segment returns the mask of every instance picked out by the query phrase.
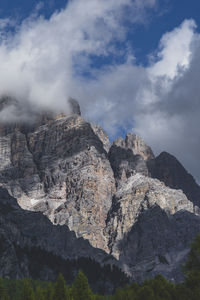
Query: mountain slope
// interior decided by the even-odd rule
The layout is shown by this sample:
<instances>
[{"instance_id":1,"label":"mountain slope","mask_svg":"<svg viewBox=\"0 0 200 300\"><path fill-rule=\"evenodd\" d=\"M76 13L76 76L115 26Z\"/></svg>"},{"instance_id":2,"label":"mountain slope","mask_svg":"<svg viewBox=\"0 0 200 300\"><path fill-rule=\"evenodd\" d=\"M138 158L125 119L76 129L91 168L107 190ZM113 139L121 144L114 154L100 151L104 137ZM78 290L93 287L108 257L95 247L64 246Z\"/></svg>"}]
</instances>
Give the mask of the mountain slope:
<instances>
[{"instance_id":1,"label":"mountain slope","mask_svg":"<svg viewBox=\"0 0 200 300\"><path fill-rule=\"evenodd\" d=\"M118 262L101 250L93 247L87 241L82 238L76 238L75 233L69 230L67 226L54 226L41 212L32 212L21 209L14 198L11 197L5 189L0 188L0 277L15 278L31 277L35 279L46 280L55 280L60 271L63 273L68 283L71 283L79 269L82 268L89 278L94 290L104 293L109 291L112 292L115 287L128 282L128 278L123 274L117 266ZM112 268L108 265L110 262L114 266ZM100 275L94 277L94 272Z\"/></svg>"}]
</instances>

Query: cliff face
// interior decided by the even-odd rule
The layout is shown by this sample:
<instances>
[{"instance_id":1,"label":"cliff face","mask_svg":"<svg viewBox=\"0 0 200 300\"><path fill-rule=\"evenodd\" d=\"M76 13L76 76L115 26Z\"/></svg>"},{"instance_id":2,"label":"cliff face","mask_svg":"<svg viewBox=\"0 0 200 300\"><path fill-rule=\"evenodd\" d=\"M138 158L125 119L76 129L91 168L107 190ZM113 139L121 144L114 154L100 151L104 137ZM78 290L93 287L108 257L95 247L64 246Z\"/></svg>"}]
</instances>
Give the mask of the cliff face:
<instances>
[{"instance_id":1,"label":"cliff face","mask_svg":"<svg viewBox=\"0 0 200 300\"><path fill-rule=\"evenodd\" d=\"M96 247L107 250L107 243L103 234L107 213L111 206L112 195L115 191L115 185L112 170L103 144L93 130L90 124L84 121L80 115L74 114L70 116L56 116L53 120L48 120L47 124L39 126L30 131L15 127L14 129L1 135L0 140L0 155L2 163L0 167L0 179L1 185L7 188L11 194L15 197L22 208L31 210L40 211L47 215L54 224L65 224L80 237L90 240L91 244Z\"/></svg>"},{"instance_id":2,"label":"cliff face","mask_svg":"<svg viewBox=\"0 0 200 300\"><path fill-rule=\"evenodd\" d=\"M186 197L181 190L176 191L166 187L166 186L159 181L154 179L149 178L140 174L136 174L128 179L124 186L119 189L116 193L113 199L113 204L108 216L107 225L110 249L112 254L118 258L119 258L121 249L120 245L120 241L128 234L132 227L136 222L140 214L156 206L158 206L163 210L169 215L174 215L177 211L184 210L193 213L194 209L193 205Z\"/></svg>"},{"instance_id":3,"label":"cliff face","mask_svg":"<svg viewBox=\"0 0 200 300\"><path fill-rule=\"evenodd\" d=\"M162 152L159 156L154 159L156 160L151 161L149 170L153 177L158 179L162 181L168 186L174 189L182 189L185 194L189 200L193 202L196 206L200 207L200 187L196 182L191 174L190 175L177 159L173 156L166 152Z\"/></svg>"},{"instance_id":4,"label":"cliff face","mask_svg":"<svg viewBox=\"0 0 200 300\"><path fill-rule=\"evenodd\" d=\"M125 183L126 179L137 173L143 174L148 177L149 173L147 162L154 159L154 155L151 149L141 138L134 134L129 134L126 135L125 139L119 138L114 141L110 149L109 154L109 158L114 174L117 186L119 187Z\"/></svg>"},{"instance_id":5,"label":"cliff face","mask_svg":"<svg viewBox=\"0 0 200 300\"><path fill-rule=\"evenodd\" d=\"M120 245L120 253L119 260L123 266L128 266L128 270L135 280L142 281L146 278L151 278L160 273L170 280L175 282L183 280L183 266L186 260L192 240L199 234L200 224L199 217L187 211L183 210L177 212L173 215L168 214L157 205L156 205L140 214L137 220L128 233L120 242L118 248Z\"/></svg>"},{"instance_id":6,"label":"cliff face","mask_svg":"<svg viewBox=\"0 0 200 300\"><path fill-rule=\"evenodd\" d=\"M106 232L109 240L109 248L113 256L118 259L123 266L125 271L132 275L134 279L140 281L145 278L149 278L157 274L162 274L169 279L177 281L183 279L182 271L181 267L186 258L191 241L198 233L200 229L200 217L194 214L194 207L181 190L170 189L158 180L147 177L138 173L128 179L121 188L118 189L113 199L112 207L109 212L107 220Z\"/></svg>"},{"instance_id":7,"label":"cliff face","mask_svg":"<svg viewBox=\"0 0 200 300\"><path fill-rule=\"evenodd\" d=\"M79 248L85 246L73 244L69 236L73 233L74 239L82 237L90 243L88 255L92 257L98 256L97 251L90 255L91 249L98 248L115 257L123 270L138 279L149 277L157 273L161 273L168 277L173 275L176 280L181 276L180 265L186 257L188 249L193 237L200 231L200 218L197 214L199 210L192 205L198 203L198 193L195 199L186 197L195 191L194 185L190 187L190 194L187 192L190 185L185 177L184 181L178 181L180 166L174 168L174 164L168 164L162 163L163 159L155 158L151 148L140 138L134 134L127 134L126 139L119 138L110 145L107 135L99 126L90 124L81 117L79 104L74 100L70 99L71 113L67 115L62 113L54 114L50 112L43 114L36 114L31 122L3 122L0 126L0 185L8 190L11 195L16 198L18 203L23 209L40 212L47 216L54 226L47 222L42 225L43 217L30 212L26 214L26 220L30 219L31 223L38 222L38 226L33 227L34 239L38 239L35 233L41 230L40 226L51 228L56 237L54 252L62 257L64 252L68 253L63 243L70 244L70 250L77 258L84 255ZM179 235L179 218L187 236ZM58 232L68 228L65 241L59 242L63 237ZM5 109L6 104L17 106L17 104L4 99L1 109ZM41 246L49 251L49 243ZM170 167L170 173L164 170ZM23 239L19 239L19 244L23 243ZM24 231L21 226L19 232ZM190 230L188 224L192 224ZM170 244L165 242L170 240Z\"/></svg>"},{"instance_id":8,"label":"cliff face","mask_svg":"<svg viewBox=\"0 0 200 300\"><path fill-rule=\"evenodd\" d=\"M0 276L11 276L12 272L20 277L22 272L23 275L28 276L24 272L27 266L23 266L25 269L20 270L20 267L17 255L16 247L25 248L36 248L43 249L47 252L57 255L64 259L74 259L77 257L89 257L94 258L99 261L106 257L106 253L91 246L88 241L86 241L82 238L77 238L74 232L70 231L67 226L54 226L41 212L32 212L21 209L17 203L15 198L11 197L5 189L0 188L0 211L1 233L1 241L4 240L3 245L1 243L1 258L0 262L3 266L0 270ZM14 260L16 264L13 265Z\"/></svg>"},{"instance_id":9,"label":"cliff face","mask_svg":"<svg viewBox=\"0 0 200 300\"><path fill-rule=\"evenodd\" d=\"M54 226L41 212L32 212L21 209L14 198L11 197L5 189L0 188L0 277L4 277L13 279L18 278L31 277L38 281L38 279L47 281L56 279L59 273L62 272L68 284L71 284L80 267L87 275L94 291L101 293L113 292L115 288L128 282L128 278L123 274L117 266L118 262L101 250L93 247L87 241L82 238L77 238L74 232L70 231L67 226ZM102 262L113 265L112 269L107 265L103 266Z\"/></svg>"}]
</instances>

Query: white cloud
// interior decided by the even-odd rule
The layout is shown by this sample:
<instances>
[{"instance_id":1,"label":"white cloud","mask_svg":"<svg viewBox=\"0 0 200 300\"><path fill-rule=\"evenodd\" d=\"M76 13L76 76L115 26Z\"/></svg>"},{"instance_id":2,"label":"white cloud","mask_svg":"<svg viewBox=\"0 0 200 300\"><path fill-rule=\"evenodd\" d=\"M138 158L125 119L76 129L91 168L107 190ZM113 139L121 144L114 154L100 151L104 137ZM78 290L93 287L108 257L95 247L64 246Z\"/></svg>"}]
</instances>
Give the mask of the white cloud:
<instances>
[{"instance_id":1,"label":"white cloud","mask_svg":"<svg viewBox=\"0 0 200 300\"><path fill-rule=\"evenodd\" d=\"M135 130L140 134L151 144L157 153L165 150L175 155L183 164L196 178L200 183L200 172L198 163L200 156L200 135L199 131L200 109L200 87L199 83L200 71L200 34L195 31L196 26L193 20L187 20L178 28L164 36L161 41L162 47L160 61L156 63L148 70L149 74L153 74L153 96L149 106L145 108L144 112L135 117L136 126Z\"/></svg>"},{"instance_id":2,"label":"white cloud","mask_svg":"<svg viewBox=\"0 0 200 300\"><path fill-rule=\"evenodd\" d=\"M138 12L138 17L146 8L154 6L152 0L139 1L144 4L139 6L138 1L126 0L83 0L75 0L69 2L66 8L61 11L56 13L48 21L40 16L36 16L36 12L40 11L41 5L39 5L32 15L19 26L15 34L11 36L7 36L3 30L9 20L0 20L2 37L0 48L0 94L8 94L13 95L19 99L25 99L40 106L49 106L55 109L65 108L66 98L71 95L71 86L76 84L76 68L83 69L90 64L89 56L92 54L105 56L115 50L112 43L113 39L123 40L126 33L126 29L122 26L127 8L131 11Z\"/></svg>"},{"instance_id":3,"label":"white cloud","mask_svg":"<svg viewBox=\"0 0 200 300\"><path fill-rule=\"evenodd\" d=\"M181 25L181 26L175 29L171 32L164 34L160 42L159 49L157 54L158 62L153 64L151 68L151 74L155 76L166 76L172 79L176 76L180 68L187 68L190 58L191 52L190 47L194 34L194 30L196 27L194 20L185 20Z\"/></svg>"},{"instance_id":4,"label":"white cloud","mask_svg":"<svg viewBox=\"0 0 200 300\"><path fill-rule=\"evenodd\" d=\"M74 0L69 2L66 8L56 13L48 20L35 14L40 10L39 6L30 17L17 27L14 35L7 35L4 29L12 20L0 20L0 95L8 94L19 99L24 103L34 104L35 106L60 110L68 110L66 99L70 96L77 98L80 102L84 116L93 121L100 122L112 137L119 131L134 127L135 131L142 135L157 153L162 150L170 151L183 161L188 169L198 177L197 162L199 158L200 143L198 126L200 114L199 95L200 95L198 79L200 70L199 65L200 41L199 34L195 32L196 24L191 20L187 20L177 28L163 36L157 51L152 56L151 63L147 68L136 65L134 56L126 44L126 36L128 28L124 24L125 19L134 23L144 23L147 18L149 9L154 9L158 4L156 0ZM105 57L111 54L117 55L115 40L124 42L126 62L120 65L111 65L98 70L91 68L91 61L90 54ZM93 79L80 76L83 71L88 71L93 75ZM10 119L12 117L13 109L8 111Z\"/></svg>"},{"instance_id":5,"label":"white cloud","mask_svg":"<svg viewBox=\"0 0 200 300\"><path fill-rule=\"evenodd\" d=\"M81 83L76 91L75 95L86 103L89 98L91 107L85 106L87 109L85 113L88 117L101 123L109 132L110 136L114 136L117 130L130 127L130 124L134 124L133 130L143 137L152 147L154 151L158 154L162 151L167 151L175 155L192 174L200 181L199 167L197 162L199 161L200 145L199 120L200 120L200 87L199 83L200 71L200 35L195 31L196 26L193 20L186 20L177 28L162 37L159 49L154 64L151 60L151 65L146 68L133 65L133 60L127 58L127 63L107 69L100 73L97 81L89 82L83 91Z\"/></svg>"}]
</instances>

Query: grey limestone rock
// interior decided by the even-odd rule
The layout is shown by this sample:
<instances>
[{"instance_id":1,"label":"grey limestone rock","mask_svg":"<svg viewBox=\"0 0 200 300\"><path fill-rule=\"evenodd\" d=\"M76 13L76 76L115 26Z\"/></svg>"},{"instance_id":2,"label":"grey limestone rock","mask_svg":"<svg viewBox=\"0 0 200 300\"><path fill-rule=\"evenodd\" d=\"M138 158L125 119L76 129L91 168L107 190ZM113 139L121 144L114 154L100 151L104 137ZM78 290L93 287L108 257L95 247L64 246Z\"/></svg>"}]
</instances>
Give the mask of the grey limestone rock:
<instances>
[{"instance_id":1,"label":"grey limestone rock","mask_svg":"<svg viewBox=\"0 0 200 300\"><path fill-rule=\"evenodd\" d=\"M76 113L70 116L56 116L50 117L47 115L42 116L32 128L25 130L25 126L21 124L9 131L3 130L0 136L0 161L2 161L0 168L0 184L8 190L15 197L22 208L37 211L42 211L55 224L65 224L76 233L77 237L83 237L89 240L92 245L108 251L106 238L103 234L103 230L105 226L105 221L112 202L112 196L115 191L115 183L112 170L105 150L102 142L92 129L91 125L82 119L80 115ZM7 125L1 125L3 129Z\"/></svg>"},{"instance_id":2,"label":"grey limestone rock","mask_svg":"<svg viewBox=\"0 0 200 300\"><path fill-rule=\"evenodd\" d=\"M154 155L152 149L146 144L144 140L135 134L131 133L128 133L126 136L124 143L126 148L131 149L135 155L140 155L142 156L144 160L149 160L154 158Z\"/></svg>"},{"instance_id":3,"label":"grey limestone rock","mask_svg":"<svg viewBox=\"0 0 200 300\"><path fill-rule=\"evenodd\" d=\"M167 187L158 180L144 176L138 173L132 176L126 181L122 187L118 189L113 199L111 210L109 212L107 222L106 231L109 241L109 247L112 255L119 259L120 255L120 249L119 245L121 240L127 235L137 220L139 215L144 211L150 209L156 205L165 211L169 215L173 215L178 211L183 210L194 213L194 207L181 190L174 190Z\"/></svg>"},{"instance_id":4,"label":"grey limestone rock","mask_svg":"<svg viewBox=\"0 0 200 300\"><path fill-rule=\"evenodd\" d=\"M122 264L133 277L136 280L141 282L145 279L151 278L158 274L161 274L168 279L175 282L179 282L183 280L184 277L182 268L187 258L190 247L192 241L200 231L200 218L192 213L184 210L181 210L172 215L168 214L157 205L156 205L141 213L129 232L120 243L120 255L119 259Z\"/></svg>"},{"instance_id":5,"label":"grey limestone rock","mask_svg":"<svg viewBox=\"0 0 200 300\"><path fill-rule=\"evenodd\" d=\"M67 226L54 226L41 212L32 212L21 209L14 198L11 197L5 189L0 188L0 277L4 277L12 279L17 279L26 277L30 277L37 280L43 280L47 281L56 279L59 273L62 272L68 284L71 284L77 272L81 268L88 274L91 285L95 291L108 293L113 291L116 287L127 282L128 278L121 272L118 266L119 264L116 260L101 250L93 247L87 241L82 238L77 238L74 232L70 231ZM112 264L112 269L107 265ZM94 275L97 271L99 276Z\"/></svg>"},{"instance_id":6,"label":"grey limestone rock","mask_svg":"<svg viewBox=\"0 0 200 300\"><path fill-rule=\"evenodd\" d=\"M108 151L109 153L110 145L111 147L109 139L106 133L100 126L95 124L91 124L92 126L92 128L95 134L96 134L103 144L103 147L107 153Z\"/></svg>"},{"instance_id":7,"label":"grey limestone rock","mask_svg":"<svg viewBox=\"0 0 200 300\"><path fill-rule=\"evenodd\" d=\"M139 137L134 134L130 133L126 135L125 139L119 138L114 141L110 149L109 154L109 159L115 175L117 186L123 185L124 181L131 176L136 173L140 173L146 176L150 175L148 170L147 161L154 159L154 155L150 147L146 145L144 141Z\"/></svg>"},{"instance_id":8,"label":"grey limestone rock","mask_svg":"<svg viewBox=\"0 0 200 300\"><path fill-rule=\"evenodd\" d=\"M77 100L73 99L74 98L69 98L68 101L70 105L71 110L71 114L74 114L81 115L81 111L80 106Z\"/></svg>"},{"instance_id":9,"label":"grey limestone rock","mask_svg":"<svg viewBox=\"0 0 200 300\"><path fill-rule=\"evenodd\" d=\"M191 202L192 201L196 206L200 207L200 187L196 182L192 175L187 172L186 170L176 158L172 155L166 152L162 152L160 155L153 160L149 162L149 170L152 176L162 181L168 186L175 189L182 189L185 194Z\"/></svg>"}]
</instances>

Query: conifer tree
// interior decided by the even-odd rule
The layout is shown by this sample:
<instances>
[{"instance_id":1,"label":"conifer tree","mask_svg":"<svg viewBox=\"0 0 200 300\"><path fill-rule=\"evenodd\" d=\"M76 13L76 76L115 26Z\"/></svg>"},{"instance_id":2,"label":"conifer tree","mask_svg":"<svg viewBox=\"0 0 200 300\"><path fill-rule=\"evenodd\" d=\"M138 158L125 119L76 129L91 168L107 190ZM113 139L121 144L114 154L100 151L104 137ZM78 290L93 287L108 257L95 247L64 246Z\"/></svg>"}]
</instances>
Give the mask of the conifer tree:
<instances>
[{"instance_id":1,"label":"conifer tree","mask_svg":"<svg viewBox=\"0 0 200 300\"><path fill-rule=\"evenodd\" d=\"M185 268L186 275L191 271L196 271L200 272L200 235L197 235L197 236L193 243L192 243L188 258L188 259L186 263Z\"/></svg>"},{"instance_id":2,"label":"conifer tree","mask_svg":"<svg viewBox=\"0 0 200 300\"><path fill-rule=\"evenodd\" d=\"M191 297L190 295L191 300L199 300L200 298L200 235L197 235L196 239L194 241L191 246L191 249L188 256L188 260L187 261L184 269L185 269L186 276L185 281L185 287L188 288L191 292Z\"/></svg>"},{"instance_id":3,"label":"conifer tree","mask_svg":"<svg viewBox=\"0 0 200 300\"><path fill-rule=\"evenodd\" d=\"M31 282L31 280L26 278L22 280L22 285L20 293L20 300L35 300L33 288Z\"/></svg>"},{"instance_id":4,"label":"conifer tree","mask_svg":"<svg viewBox=\"0 0 200 300\"><path fill-rule=\"evenodd\" d=\"M47 300L47 298L45 298L45 293L43 289L39 286L36 287L35 295L35 299L38 300Z\"/></svg>"},{"instance_id":5,"label":"conifer tree","mask_svg":"<svg viewBox=\"0 0 200 300\"><path fill-rule=\"evenodd\" d=\"M52 282L49 282L44 290L44 294L45 300L52 300L53 296L54 290Z\"/></svg>"},{"instance_id":6,"label":"conifer tree","mask_svg":"<svg viewBox=\"0 0 200 300\"><path fill-rule=\"evenodd\" d=\"M155 300L155 296L153 290L148 286L144 286L140 288L138 295L137 300Z\"/></svg>"},{"instance_id":7,"label":"conifer tree","mask_svg":"<svg viewBox=\"0 0 200 300\"><path fill-rule=\"evenodd\" d=\"M59 274L59 275L55 284L54 287L52 300L66 300L70 299L68 297L67 290L65 282L65 280L62 274Z\"/></svg>"},{"instance_id":8,"label":"conifer tree","mask_svg":"<svg viewBox=\"0 0 200 300\"><path fill-rule=\"evenodd\" d=\"M0 278L0 300L8 300L9 298L7 291L4 284L3 279Z\"/></svg>"},{"instance_id":9,"label":"conifer tree","mask_svg":"<svg viewBox=\"0 0 200 300\"><path fill-rule=\"evenodd\" d=\"M87 277L85 275L82 271L79 271L75 279L72 287L72 291L73 299L76 300L90 300L93 298L91 289L90 288Z\"/></svg>"}]
</instances>

